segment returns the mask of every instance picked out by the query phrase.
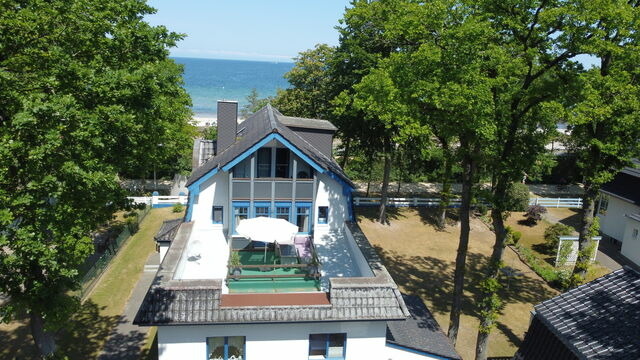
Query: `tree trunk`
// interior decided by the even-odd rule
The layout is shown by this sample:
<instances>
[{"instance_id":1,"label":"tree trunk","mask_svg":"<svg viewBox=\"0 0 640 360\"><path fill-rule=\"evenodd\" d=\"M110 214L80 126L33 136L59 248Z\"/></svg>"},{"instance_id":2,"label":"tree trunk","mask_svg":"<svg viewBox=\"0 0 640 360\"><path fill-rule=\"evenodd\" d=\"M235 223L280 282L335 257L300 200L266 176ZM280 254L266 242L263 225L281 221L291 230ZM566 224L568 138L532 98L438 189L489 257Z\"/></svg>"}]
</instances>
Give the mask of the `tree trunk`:
<instances>
[{"instance_id":1,"label":"tree trunk","mask_svg":"<svg viewBox=\"0 0 640 360\"><path fill-rule=\"evenodd\" d=\"M451 183L452 163L452 159L449 158L449 149L448 142L442 139L441 138L441 142L443 151L443 163L444 170L442 178L442 186L441 197L439 206L438 227L443 230L446 226L446 215L447 209L450 203L451 193Z\"/></svg>"},{"instance_id":2,"label":"tree trunk","mask_svg":"<svg viewBox=\"0 0 640 360\"><path fill-rule=\"evenodd\" d=\"M340 162L340 167L344 170L347 164L351 148L351 139L346 137L345 142L343 155Z\"/></svg>"},{"instance_id":3,"label":"tree trunk","mask_svg":"<svg viewBox=\"0 0 640 360\"><path fill-rule=\"evenodd\" d=\"M591 234L591 230L594 218L595 202L598 192L591 184L585 184L585 192L583 197L583 201L581 221L579 232L579 241L578 256L573 271L574 276L571 285L573 287L580 285L585 279L592 256L592 251L587 251L592 243Z\"/></svg>"},{"instance_id":4,"label":"tree trunk","mask_svg":"<svg viewBox=\"0 0 640 360\"><path fill-rule=\"evenodd\" d=\"M31 333L35 343L40 353L42 358L50 357L55 351L56 347L54 335L50 332L46 331L44 327L44 320L40 314L34 311L30 313L30 321Z\"/></svg>"},{"instance_id":5,"label":"tree trunk","mask_svg":"<svg viewBox=\"0 0 640 360\"><path fill-rule=\"evenodd\" d=\"M366 194L366 198L370 196L370 188L372 180L373 166L373 156L370 156L369 159L368 166L369 170L367 186Z\"/></svg>"},{"instance_id":6,"label":"tree trunk","mask_svg":"<svg viewBox=\"0 0 640 360\"><path fill-rule=\"evenodd\" d=\"M386 138L384 141L384 164L383 181L381 191L381 200L379 212L379 222L385 224L387 223L386 208L388 197L388 191L391 166L392 156L391 152L390 139Z\"/></svg>"},{"instance_id":7,"label":"tree trunk","mask_svg":"<svg viewBox=\"0 0 640 360\"><path fill-rule=\"evenodd\" d=\"M497 199L491 211L492 222L496 239L494 245L487 272L484 280L491 279L497 280L499 275L500 267L506 243L506 233L503 216L504 213L502 203L506 195L507 185L506 181L501 181L497 184L493 199ZM484 287L486 289L482 295L479 312L484 315L480 320L480 324L477 337L476 350L476 360L487 360L487 349L490 332L494 324L499 309L499 299L489 300L491 297L495 297L499 287ZM494 304L493 308L490 304Z\"/></svg>"},{"instance_id":8,"label":"tree trunk","mask_svg":"<svg viewBox=\"0 0 640 360\"><path fill-rule=\"evenodd\" d=\"M402 159L402 155L401 151L398 151L397 161L398 169L398 177L397 182L398 180L396 192L396 197L400 196L401 185L402 181L402 174L403 166Z\"/></svg>"},{"instance_id":9,"label":"tree trunk","mask_svg":"<svg viewBox=\"0 0 640 360\"><path fill-rule=\"evenodd\" d=\"M459 244L457 252L454 279L454 286L452 306L450 317L450 322L447 335L455 347L459 328L463 294L466 260L469 242L470 226L470 209L472 194L472 188L476 170L476 163L470 155L466 155L463 164L464 173L463 171L462 195L461 204L459 211L461 226Z\"/></svg>"}]
</instances>

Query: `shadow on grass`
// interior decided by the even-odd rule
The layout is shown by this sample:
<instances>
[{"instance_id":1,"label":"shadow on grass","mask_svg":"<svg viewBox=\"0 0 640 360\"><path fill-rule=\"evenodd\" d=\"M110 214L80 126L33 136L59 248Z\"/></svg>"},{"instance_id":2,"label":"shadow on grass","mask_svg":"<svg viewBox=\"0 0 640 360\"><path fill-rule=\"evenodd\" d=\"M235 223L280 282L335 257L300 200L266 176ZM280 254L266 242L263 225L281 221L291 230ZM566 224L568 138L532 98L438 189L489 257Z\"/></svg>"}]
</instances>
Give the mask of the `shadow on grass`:
<instances>
[{"instance_id":1,"label":"shadow on grass","mask_svg":"<svg viewBox=\"0 0 640 360\"><path fill-rule=\"evenodd\" d=\"M107 316L99 313L105 308L100 306L89 300L82 305L80 310L73 316L65 330L60 335L58 346L60 353L72 359L84 359L95 358L100 354L99 359L139 359L146 356L141 349L145 343L146 332L131 331L127 334L120 334L115 331L117 325L126 321L121 315Z\"/></svg>"},{"instance_id":2,"label":"shadow on grass","mask_svg":"<svg viewBox=\"0 0 640 360\"><path fill-rule=\"evenodd\" d=\"M545 243L541 243L537 244L532 244L531 248L540 255L539 256L539 257L549 264L555 267L555 259L556 259L554 251L550 249L549 248Z\"/></svg>"},{"instance_id":3,"label":"shadow on grass","mask_svg":"<svg viewBox=\"0 0 640 360\"><path fill-rule=\"evenodd\" d=\"M361 206L356 208L357 215L367 219L373 221L377 222L379 218L379 206ZM399 208L395 207L386 207L386 213L388 222L390 221L397 220L401 218L406 218L406 216L401 213Z\"/></svg>"},{"instance_id":4,"label":"shadow on grass","mask_svg":"<svg viewBox=\"0 0 640 360\"><path fill-rule=\"evenodd\" d=\"M38 358L38 352L31 336L31 332L28 321L25 316L20 316L16 321L7 325L3 324L2 328L0 328L0 359L22 360L25 359L34 359Z\"/></svg>"},{"instance_id":5,"label":"shadow on grass","mask_svg":"<svg viewBox=\"0 0 640 360\"><path fill-rule=\"evenodd\" d=\"M573 228L577 231L579 231L580 225L581 223L582 211L581 209L577 209L571 208L572 209L568 209L572 214L568 217L559 220L559 222L565 225L569 226Z\"/></svg>"},{"instance_id":6,"label":"shadow on grass","mask_svg":"<svg viewBox=\"0 0 640 360\"><path fill-rule=\"evenodd\" d=\"M394 279L406 293L419 296L431 304L430 309L433 313L448 314L451 309L453 284L454 263L428 256L408 256L392 251L387 251L378 246L374 246ZM555 294L547 289L543 281L524 276L510 279L508 289L505 278L500 278L504 288L500 291L500 296L505 305L511 303L525 303L536 304L551 297ZM462 299L462 314L478 317L475 301L480 298L479 282L484 278L483 270L490 257L477 253L468 253L464 288L467 295ZM522 341L510 329L505 323L499 322L498 327L515 347ZM518 315L503 312L503 318L513 321ZM520 322L524 319L515 319Z\"/></svg>"}]
</instances>

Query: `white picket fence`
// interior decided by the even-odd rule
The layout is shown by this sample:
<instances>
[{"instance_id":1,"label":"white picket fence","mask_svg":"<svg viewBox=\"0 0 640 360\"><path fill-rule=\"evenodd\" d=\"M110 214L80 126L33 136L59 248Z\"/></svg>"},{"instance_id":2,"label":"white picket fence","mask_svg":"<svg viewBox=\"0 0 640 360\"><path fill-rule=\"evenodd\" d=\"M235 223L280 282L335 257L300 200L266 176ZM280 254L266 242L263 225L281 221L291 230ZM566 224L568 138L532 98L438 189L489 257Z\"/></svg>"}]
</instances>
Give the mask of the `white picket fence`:
<instances>
[{"instance_id":1,"label":"white picket fence","mask_svg":"<svg viewBox=\"0 0 640 360\"><path fill-rule=\"evenodd\" d=\"M145 204L154 208L169 207L174 205L178 203L185 205L187 204L187 196L152 196L148 197L127 197L130 199L136 204Z\"/></svg>"},{"instance_id":2,"label":"white picket fence","mask_svg":"<svg viewBox=\"0 0 640 360\"><path fill-rule=\"evenodd\" d=\"M413 198L388 198L387 206L396 207L438 207L440 203L440 198L421 198L415 197ZM580 208L582 205L582 198L539 198L531 198L529 202L531 206L535 204L545 207L564 208ZM353 201L355 206L379 206L380 204L381 198L377 197L354 197ZM449 207L456 208L460 206L460 199L451 199Z\"/></svg>"},{"instance_id":3,"label":"white picket fence","mask_svg":"<svg viewBox=\"0 0 640 360\"><path fill-rule=\"evenodd\" d=\"M579 245L579 236L559 236L558 246L556 252L555 266L564 265L569 265L574 264L577 260ZM559 264L560 260L560 255L562 243L566 241L571 241L572 248L570 253L567 258L565 264ZM601 236L596 236L591 238L595 243L595 249L598 249ZM591 262L595 261L597 253L595 250L592 255Z\"/></svg>"}]
</instances>

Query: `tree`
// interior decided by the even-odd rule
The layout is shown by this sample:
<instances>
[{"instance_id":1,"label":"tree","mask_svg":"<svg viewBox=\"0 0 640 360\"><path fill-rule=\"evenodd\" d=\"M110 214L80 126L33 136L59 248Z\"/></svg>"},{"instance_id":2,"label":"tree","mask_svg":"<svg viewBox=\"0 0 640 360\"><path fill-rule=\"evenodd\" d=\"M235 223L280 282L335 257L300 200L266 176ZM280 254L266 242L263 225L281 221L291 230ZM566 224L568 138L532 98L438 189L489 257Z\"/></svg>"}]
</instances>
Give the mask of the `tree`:
<instances>
[{"instance_id":1,"label":"tree","mask_svg":"<svg viewBox=\"0 0 640 360\"><path fill-rule=\"evenodd\" d=\"M579 233L579 250L571 281L571 286L577 286L583 282L589 266L593 249L590 241L594 231L594 221L595 202L601 186L612 179L623 167L631 165L631 159L640 155L640 94L638 62L639 58L638 51L640 44L637 32L639 25L640 3L636 1L613 1L597 6L587 1L580 1L575 6L581 20L589 19L588 31L591 35L582 46L582 50L597 59L597 65L580 75L580 90L577 103L571 110L568 117L571 130L569 141L569 147L577 156L578 165L582 173L584 188L583 203Z\"/></svg>"},{"instance_id":2,"label":"tree","mask_svg":"<svg viewBox=\"0 0 640 360\"><path fill-rule=\"evenodd\" d=\"M118 173L143 173L155 164L178 158L183 147L190 146L190 100L181 85L181 68L168 58L168 49L182 37L162 27L152 27L143 21L143 16L154 11L142 0L126 0L117 4L104 0L82 0L50 1L33 0L29 1L5 1L0 4L0 163L0 291L11 299L0 308L1 320L10 321L17 312L26 311L29 315L33 338L43 357L55 352L55 334L79 305L79 299L69 294L79 286L78 268L94 248L88 233L111 218L115 211L128 206L125 193L118 183Z\"/></svg>"},{"instance_id":3,"label":"tree","mask_svg":"<svg viewBox=\"0 0 640 360\"><path fill-rule=\"evenodd\" d=\"M268 103L272 102L273 98L274 97L260 98L259 94L256 88L252 88L251 92L246 96L247 104L243 105L240 111L240 116L245 118L257 111L263 107Z\"/></svg>"}]
</instances>

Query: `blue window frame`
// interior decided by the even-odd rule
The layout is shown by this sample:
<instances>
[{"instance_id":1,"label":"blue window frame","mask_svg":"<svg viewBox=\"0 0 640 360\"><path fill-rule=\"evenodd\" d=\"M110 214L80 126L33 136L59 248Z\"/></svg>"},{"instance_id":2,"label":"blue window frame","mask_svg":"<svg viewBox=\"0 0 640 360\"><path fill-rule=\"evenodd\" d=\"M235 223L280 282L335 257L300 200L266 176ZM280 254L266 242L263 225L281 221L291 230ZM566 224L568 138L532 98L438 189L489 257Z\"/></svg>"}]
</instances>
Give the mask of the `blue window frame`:
<instances>
[{"instance_id":1,"label":"blue window frame","mask_svg":"<svg viewBox=\"0 0 640 360\"><path fill-rule=\"evenodd\" d=\"M216 360L246 360L246 338L243 336L226 336L224 337L210 337L206 338L207 348L207 359Z\"/></svg>"},{"instance_id":2,"label":"blue window frame","mask_svg":"<svg viewBox=\"0 0 640 360\"><path fill-rule=\"evenodd\" d=\"M223 207L221 206L213 206L212 211L212 222L215 224L222 224L223 222Z\"/></svg>"},{"instance_id":3,"label":"blue window frame","mask_svg":"<svg viewBox=\"0 0 640 360\"><path fill-rule=\"evenodd\" d=\"M327 224L328 222L328 217L329 211L328 206L319 206L318 209L318 224Z\"/></svg>"},{"instance_id":4,"label":"blue window frame","mask_svg":"<svg viewBox=\"0 0 640 360\"><path fill-rule=\"evenodd\" d=\"M249 217L249 202L233 202L233 210L232 223L231 225L233 230L233 234L237 234L236 228L240 221Z\"/></svg>"},{"instance_id":5,"label":"blue window frame","mask_svg":"<svg viewBox=\"0 0 640 360\"><path fill-rule=\"evenodd\" d=\"M336 333L332 334L309 334L309 360L323 359L340 360L344 360L346 352L346 333Z\"/></svg>"},{"instance_id":6,"label":"blue window frame","mask_svg":"<svg viewBox=\"0 0 640 360\"><path fill-rule=\"evenodd\" d=\"M310 231L311 207L311 203L296 203L295 224L298 225L298 229L299 233L303 233L308 234Z\"/></svg>"},{"instance_id":7,"label":"blue window frame","mask_svg":"<svg viewBox=\"0 0 640 360\"><path fill-rule=\"evenodd\" d=\"M275 217L289 221L292 221L290 220L291 214L291 203L281 202L276 202L276 205L275 203L276 208Z\"/></svg>"},{"instance_id":8,"label":"blue window frame","mask_svg":"<svg viewBox=\"0 0 640 360\"><path fill-rule=\"evenodd\" d=\"M270 203L266 202L255 202L254 205L254 217L270 217L271 213L270 208Z\"/></svg>"}]
</instances>

